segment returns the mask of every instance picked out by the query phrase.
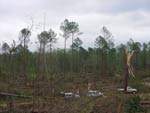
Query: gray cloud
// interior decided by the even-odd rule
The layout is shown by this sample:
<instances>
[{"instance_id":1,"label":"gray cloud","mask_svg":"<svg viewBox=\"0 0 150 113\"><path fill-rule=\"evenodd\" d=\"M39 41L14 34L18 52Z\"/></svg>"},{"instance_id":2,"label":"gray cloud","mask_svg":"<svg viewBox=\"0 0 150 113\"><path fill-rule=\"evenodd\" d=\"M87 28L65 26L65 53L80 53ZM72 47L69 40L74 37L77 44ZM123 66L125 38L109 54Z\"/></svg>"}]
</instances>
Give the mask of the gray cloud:
<instances>
[{"instance_id":1,"label":"gray cloud","mask_svg":"<svg viewBox=\"0 0 150 113\"><path fill-rule=\"evenodd\" d=\"M150 1L148 0L8 0L0 0L0 42L5 41L11 42L13 39L17 40L18 34L19 31L30 23L29 17L34 17L34 26L33 33L31 41L36 41L36 34L40 32L43 28L43 14L46 13L46 29L52 28L59 33L59 27L61 22L66 18L71 19L69 20L78 22L80 26L80 30L84 33L81 38L84 42L84 46L93 46L95 38L100 34L100 30L103 25L107 26L110 31L112 32L115 37L115 41L118 45L118 43L126 42L131 37L137 41L150 41L150 35L149 31L150 27L150 5L149 7ZM57 47L63 47L63 40L60 36L58 42ZM31 48L34 48L34 43ZM68 47L70 44L68 40Z\"/></svg>"}]
</instances>

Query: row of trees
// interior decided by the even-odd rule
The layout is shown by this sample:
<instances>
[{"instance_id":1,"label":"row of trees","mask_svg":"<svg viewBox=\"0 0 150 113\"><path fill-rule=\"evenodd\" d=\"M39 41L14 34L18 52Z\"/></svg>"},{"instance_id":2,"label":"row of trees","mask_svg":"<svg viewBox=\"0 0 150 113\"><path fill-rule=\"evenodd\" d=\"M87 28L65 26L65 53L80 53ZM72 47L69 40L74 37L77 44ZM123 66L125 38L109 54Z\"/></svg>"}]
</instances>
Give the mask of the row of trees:
<instances>
[{"instance_id":1,"label":"row of trees","mask_svg":"<svg viewBox=\"0 0 150 113\"><path fill-rule=\"evenodd\" d=\"M141 44L140 42L135 42L131 39L125 44L121 44L115 47L113 36L109 30L105 27L102 28L102 34L97 37L95 41L95 48L91 48L85 49L82 45L83 43L79 36L83 34L80 32L78 23L69 21L70 20L65 19L62 23L60 27L61 35L64 39L64 48L55 50L54 51L53 46L57 41L57 33L51 29L47 31L45 30L38 34L37 37L39 46L37 52L32 52L28 49L29 47L31 33L31 29L27 28L22 29L19 34L19 42L17 45L15 41L10 45L6 43L2 43L1 49L2 51L0 55L0 76L7 77L23 77L26 83L29 78L40 77L44 78L49 76L52 80L52 76L59 75L65 77L69 74L71 78L77 76L82 73L88 73L86 72L95 73L101 76L119 74L123 73L125 62L125 50L126 46L129 50L134 50L135 52L131 61L136 70L146 69L150 69L150 42ZM73 40L70 48L66 48L66 44L69 37Z\"/></svg>"}]
</instances>

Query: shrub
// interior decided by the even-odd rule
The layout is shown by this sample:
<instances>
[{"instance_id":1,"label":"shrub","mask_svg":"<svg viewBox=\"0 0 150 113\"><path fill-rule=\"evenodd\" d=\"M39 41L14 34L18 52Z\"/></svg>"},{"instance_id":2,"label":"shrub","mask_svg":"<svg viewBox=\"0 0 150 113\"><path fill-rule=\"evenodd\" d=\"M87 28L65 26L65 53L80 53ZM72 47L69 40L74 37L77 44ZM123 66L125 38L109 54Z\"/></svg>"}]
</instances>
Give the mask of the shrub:
<instances>
[{"instance_id":1,"label":"shrub","mask_svg":"<svg viewBox=\"0 0 150 113\"><path fill-rule=\"evenodd\" d=\"M132 113L143 112L144 110L144 109L140 104L141 98L138 96L134 96L136 97L129 98L126 103L126 112L128 113Z\"/></svg>"}]
</instances>

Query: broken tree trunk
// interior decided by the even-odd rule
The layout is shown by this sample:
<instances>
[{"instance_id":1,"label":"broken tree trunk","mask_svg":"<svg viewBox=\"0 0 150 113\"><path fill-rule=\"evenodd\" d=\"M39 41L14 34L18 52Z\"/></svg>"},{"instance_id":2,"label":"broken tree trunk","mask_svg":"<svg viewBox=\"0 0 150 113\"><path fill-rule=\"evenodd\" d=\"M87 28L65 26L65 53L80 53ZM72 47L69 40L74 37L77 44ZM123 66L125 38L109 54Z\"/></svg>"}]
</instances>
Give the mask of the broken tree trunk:
<instances>
[{"instance_id":1,"label":"broken tree trunk","mask_svg":"<svg viewBox=\"0 0 150 113\"><path fill-rule=\"evenodd\" d=\"M130 52L129 51L126 47L125 54L125 79L124 90L126 94L127 92L128 80L129 74L133 76L134 77L135 77L133 73L133 68L130 63L132 55L133 55L134 51Z\"/></svg>"}]
</instances>

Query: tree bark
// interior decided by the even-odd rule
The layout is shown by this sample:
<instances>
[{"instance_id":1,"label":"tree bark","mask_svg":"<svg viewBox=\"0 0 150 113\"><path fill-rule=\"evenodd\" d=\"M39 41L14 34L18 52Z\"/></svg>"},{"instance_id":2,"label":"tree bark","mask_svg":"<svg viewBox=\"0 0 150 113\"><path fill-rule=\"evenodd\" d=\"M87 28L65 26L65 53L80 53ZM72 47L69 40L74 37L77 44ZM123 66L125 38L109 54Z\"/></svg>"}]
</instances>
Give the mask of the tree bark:
<instances>
[{"instance_id":1,"label":"tree bark","mask_svg":"<svg viewBox=\"0 0 150 113\"><path fill-rule=\"evenodd\" d=\"M66 63L65 65L66 61L65 62L66 58L66 39L65 37L64 48L64 60L63 64L64 68L64 79L66 75L65 76L66 72Z\"/></svg>"},{"instance_id":2,"label":"tree bark","mask_svg":"<svg viewBox=\"0 0 150 113\"><path fill-rule=\"evenodd\" d=\"M127 53L125 53L125 76L124 80L125 78L124 85L124 90L126 94L127 92L128 80L129 72L128 71L127 58Z\"/></svg>"}]
</instances>

